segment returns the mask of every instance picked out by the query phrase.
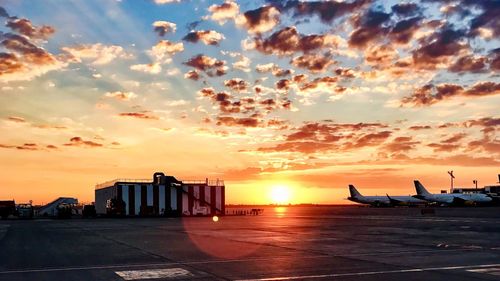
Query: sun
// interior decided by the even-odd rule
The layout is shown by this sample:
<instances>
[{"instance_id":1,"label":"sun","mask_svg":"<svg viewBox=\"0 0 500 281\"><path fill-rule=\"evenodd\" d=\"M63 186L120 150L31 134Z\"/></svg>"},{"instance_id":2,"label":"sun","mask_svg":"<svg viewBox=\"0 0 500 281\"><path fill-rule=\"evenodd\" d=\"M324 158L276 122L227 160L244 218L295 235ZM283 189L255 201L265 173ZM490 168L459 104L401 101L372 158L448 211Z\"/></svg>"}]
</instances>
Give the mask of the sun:
<instances>
[{"instance_id":1,"label":"sun","mask_svg":"<svg viewBox=\"0 0 500 281\"><path fill-rule=\"evenodd\" d=\"M276 185L271 187L270 194L270 198L273 204L285 204L289 203L290 195L290 190L288 186L282 185Z\"/></svg>"}]
</instances>

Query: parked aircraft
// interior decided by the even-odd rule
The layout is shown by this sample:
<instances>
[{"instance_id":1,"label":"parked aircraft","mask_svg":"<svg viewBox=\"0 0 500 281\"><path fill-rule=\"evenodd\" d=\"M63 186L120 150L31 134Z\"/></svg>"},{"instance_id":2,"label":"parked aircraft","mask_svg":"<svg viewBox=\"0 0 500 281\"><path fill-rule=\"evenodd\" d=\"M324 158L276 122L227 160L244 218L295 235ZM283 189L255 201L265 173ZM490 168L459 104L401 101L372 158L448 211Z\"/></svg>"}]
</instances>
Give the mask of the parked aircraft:
<instances>
[{"instance_id":1,"label":"parked aircraft","mask_svg":"<svg viewBox=\"0 0 500 281\"><path fill-rule=\"evenodd\" d=\"M382 196L363 196L353 185L349 185L350 194L351 196L347 198L348 200L359 203L366 204L379 207L380 206L398 206L411 205L424 204L427 202L411 196L388 196L390 195Z\"/></svg>"},{"instance_id":2,"label":"parked aircraft","mask_svg":"<svg viewBox=\"0 0 500 281\"><path fill-rule=\"evenodd\" d=\"M417 194L413 197L427 201L432 202L449 205L465 205L486 204L492 202L493 198L486 194L480 193L453 193L433 194L428 191L417 179L414 182Z\"/></svg>"}]
</instances>

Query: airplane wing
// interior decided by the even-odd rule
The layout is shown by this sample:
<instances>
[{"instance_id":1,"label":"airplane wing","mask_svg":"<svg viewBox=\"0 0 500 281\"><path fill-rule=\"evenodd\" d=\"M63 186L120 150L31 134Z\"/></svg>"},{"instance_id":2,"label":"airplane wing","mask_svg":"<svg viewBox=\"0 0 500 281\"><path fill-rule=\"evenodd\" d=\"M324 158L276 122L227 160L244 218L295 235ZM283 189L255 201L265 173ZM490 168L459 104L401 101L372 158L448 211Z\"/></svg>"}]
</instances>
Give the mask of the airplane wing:
<instances>
[{"instance_id":1,"label":"airplane wing","mask_svg":"<svg viewBox=\"0 0 500 281\"><path fill-rule=\"evenodd\" d=\"M400 205L405 202L403 202L403 201L392 198L387 194L386 193L387 198L388 198L391 205Z\"/></svg>"},{"instance_id":2,"label":"airplane wing","mask_svg":"<svg viewBox=\"0 0 500 281\"><path fill-rule=\"evenodd\" d=\"M474 202L470 200L467 200L458 196L454 196L452 203L454 205L462 205L460 206L474 204Z\"/></svg>"}]
</instances>

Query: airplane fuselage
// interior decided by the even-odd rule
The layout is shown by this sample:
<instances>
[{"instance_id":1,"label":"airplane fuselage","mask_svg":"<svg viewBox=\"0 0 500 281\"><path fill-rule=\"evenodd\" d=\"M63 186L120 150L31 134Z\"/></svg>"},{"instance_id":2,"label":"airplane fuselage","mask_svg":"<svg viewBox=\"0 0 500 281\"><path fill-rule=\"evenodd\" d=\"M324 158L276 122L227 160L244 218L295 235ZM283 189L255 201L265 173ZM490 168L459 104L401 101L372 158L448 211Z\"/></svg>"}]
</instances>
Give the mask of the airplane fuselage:
<instances>
[{"instance_id":1,"label":"airplane fuselage","mask_svg":"<svg viewBox=\"0 0 500 281\"><path fill-rule=\"evenodd\" d=\"M430 202L434 202L444 204L458 204L477 203L482 204L491 202L492 198L485 194L481 194L477 193L473 194L455 194L452 193L448 194L435 194L417 195L416 198L422 199Z\"/></svg>"},{"instance_id":2,"label":"airplane fuselage","mask_svg":"<svg viewBox=\"0 0 500 281\"><path fill-rule=\"evenodd\" d=\"M364 204L369 204L375 206L386 206L407 205L422 204L426 202L415 197L409 196L389 196L391 197L385 196L358 196L354 197L348 197L347 199L354 202Z\"/></svg>"}]
</instances>

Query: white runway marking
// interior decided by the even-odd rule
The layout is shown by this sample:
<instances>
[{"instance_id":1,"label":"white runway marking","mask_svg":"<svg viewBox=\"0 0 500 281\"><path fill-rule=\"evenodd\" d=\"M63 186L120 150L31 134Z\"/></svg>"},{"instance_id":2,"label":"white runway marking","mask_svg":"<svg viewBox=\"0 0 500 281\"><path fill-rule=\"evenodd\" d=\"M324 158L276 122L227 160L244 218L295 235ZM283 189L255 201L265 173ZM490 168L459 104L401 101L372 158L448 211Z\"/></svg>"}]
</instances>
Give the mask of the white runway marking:
<instances>
[{"instance_id":1,"label":"white runway marking","mask_svg":"<svg viewBox=\"0 0 500 281\"><path fill-rule=\"evenodd\" d=\"M482 273L496 276L500 276L500 267L492 267L494 268L490 268L472 269L466 271L477 273Z\"/></svg>"},{"instance_id":2,"label":"white runway marking","mask_svg":"<svg viewBox=\"0 0 500 281\"><path fill-rule=\"evenodd\" d=\"M223 260L208 260L196 261L174 262L155 263L135 264L121 264L97 266L77 266L71 267L49 268L38 268L40 269L33 268L29 269L10 270L0 271L0 275L9 274L39 273L50 272L63 272L68 271L91 270L98 270L115 269L137 267L150 267L187 265L210 264L242 262L261 261L267 261L281 259L288 259L293 257L285 254L284 256L280 256L260 258L247 258ZM338 254L328 255L324 254L305 256L301 256L301 259L330 258L335 257L339 258L348 257L366 256L383 255L392 255L416 253L444 253L466 251L471 251L471 249L448 249L446 250L423 250L387 252L366 253L352 254Z\"/></svg>"},{"instance_id":3,"label":"white runway marking","mask_svg":"<svg viewBox=\"0 0 500 281\"><path fill-rule=\"evenodd\" d=\"M235 281L269 281L290 280L317 279L339 277L353 276L374 275L384 274L399 273L422 272L430 271L449 270L481 268L498 267L500 264L489 264L485 265L481 265L459 266L439 267L425 268L419 268L396 270L380 271L358 272L349 273L329 274L316 275L294 276L278 277L270 278L248 279L241 279Z\"/></svg>"},{"instance_id":4,"label":"white runway marking","mask_svg":"<svg viewBox=\"0 0 500 281\"><path fill-rule=\"evenodd\" d=\"M125 280L153 279L168 278L186 277L190 277L195 276L187 270L180 268L168 268L166 269L158 269L144 270L124 271L120 271L114 272L119 276Z\"/></svg>"}]
</instances>

